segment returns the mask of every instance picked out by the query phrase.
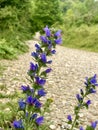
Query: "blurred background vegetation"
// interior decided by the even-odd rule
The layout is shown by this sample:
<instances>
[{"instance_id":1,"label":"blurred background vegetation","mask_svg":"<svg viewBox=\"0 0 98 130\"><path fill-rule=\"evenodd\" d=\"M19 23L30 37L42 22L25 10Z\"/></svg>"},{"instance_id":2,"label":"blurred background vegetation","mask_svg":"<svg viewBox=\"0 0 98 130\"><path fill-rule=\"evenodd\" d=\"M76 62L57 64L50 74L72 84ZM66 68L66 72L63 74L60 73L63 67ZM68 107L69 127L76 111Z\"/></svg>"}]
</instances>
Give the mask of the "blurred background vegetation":
<instances>
[{"instance_id":1,"label":"blurred background vegetation","mask_svg":"<svg viewBox=\"0 0 98 130\"><path fill-rule=\"evenodd\" d=\"M44 27L47 25L50 27L54 27L59 28L62 30L64 46L69 47L83 49L98 52L98 1L96 0L0 0L0 59L12 59L17 57L17 55L28 51L28 47L25 42L29 39L31 39L35 32L39 31Z\"/></svg>"}]
</instances>

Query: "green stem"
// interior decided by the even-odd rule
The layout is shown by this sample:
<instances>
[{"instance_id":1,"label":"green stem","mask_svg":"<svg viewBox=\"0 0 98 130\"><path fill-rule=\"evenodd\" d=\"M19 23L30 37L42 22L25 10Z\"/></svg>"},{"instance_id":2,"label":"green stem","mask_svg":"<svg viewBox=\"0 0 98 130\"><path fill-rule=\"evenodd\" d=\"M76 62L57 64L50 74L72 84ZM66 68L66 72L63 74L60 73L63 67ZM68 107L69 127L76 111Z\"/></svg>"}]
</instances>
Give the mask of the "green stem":
<instances>
[{"instance_id":1,"label":"green stem","mask_svg":"<svg viewBox=\"0 0 98 130\"><path fill-rule=\"evenodd\" d=\"M75 113L75 118L73 122L70 130L74 130L73 129L76 123L77 119L79 119L78 113L79 114L81 107L82 109L82 104L84 99L87 95L87 94L86 92L83 96L83 99L81 103L80 102L80 107L77 111L76 113L75 111L76 115Z\"/></svg>"},{"instance_id":2,"label":"green stem","mask_svg":"<svg viewBox=\"0 0 98 130\"><path fill-rule=\"evenodd\" d=\"M73 129L76 123L78 114L79 114L79 110L81 109L79 109L76 115L71 128L70 130L74 130Z\"/></svg>"}]
</instances>

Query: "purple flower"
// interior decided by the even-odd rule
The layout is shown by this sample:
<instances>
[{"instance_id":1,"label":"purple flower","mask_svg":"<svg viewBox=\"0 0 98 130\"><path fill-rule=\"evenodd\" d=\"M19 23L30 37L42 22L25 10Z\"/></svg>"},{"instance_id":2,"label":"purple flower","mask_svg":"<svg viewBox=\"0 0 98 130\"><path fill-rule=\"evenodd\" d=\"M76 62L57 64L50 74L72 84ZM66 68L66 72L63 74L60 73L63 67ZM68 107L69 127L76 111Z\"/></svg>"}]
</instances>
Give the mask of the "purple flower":
<instances>
[{"instance_id":1,"label":"purple flower","mask_svg":"<svg viewBox=\"0 0 98 130\"><path fill-rule=\"evenodd\" d=\"M41 86L45 86L44 85L46 82L46 80L39 77L35 77L36 81L37 84Z\"/></svg>"},{"instance_id":2,"label":"purple flower","mask_svg":"<svg viewBox=\"0 0 98 130\"><path fill-rule=\"evenodd\" d=\"M96 77L97 77L96 73L94 76L90 78L86 77L86 82L84 82L86 86L91 85L89 84L96 86L98 86Z\"/></svg>"},{"instance_id":3,"label":"purple flower","mask_svg":"<svg viewBox=\"0 0 98 130\"><path fill-rule=\"evenodd\" d=\"M89 93L96 93L96 90L92 88L90 88L89 91Z\"/></svg>"},{"instance_id":4,"label":"purple flower","mask_svg":"<svg viewBox=\"0 0 98 130\"><path fill-rule=\"evenodd\" d=\"M23 99L20 99L18 103L19 105L19 109L21 110L25 110L26 106L26 102L23 101Z\"/></svg>"},{"instance_id":5,"label":"purple flower","mask_svg":"<svg viewBox=\"0 0 98 130\"><path fill-rule=\"evenodd\" d=\"M54 35L54 36L59 37L61 36L61 30L58 30Z\"/></svg>"},{"instance_id":6,"label":"purple flower","mask_svg":"<svg viewBox=\"0 0 98 130\"><path fill-rule=\"evenodd\" d=\"M35 71L38 69L38 65L36 63L34 66L34 63L30 62L30 70Z\"/></svg>"},{"instance_id":7,"label":"purple flower","mask_svg":"<svg viewBox=\"0 0 98 130\"><path fill-rule=\"evenodd\" d=\"M54 54L57 52L54 50L52 50L51 53Z\"/></svg>"},{"instance_id":8,"label":"purple flower","mask_svg":"<svg viewBox=\"0 0 98 130\"><path fill-rule=\"evenodd\" d=\"M40 38L43 43L47 43L48 41L46 37L44 36L40 36Z\"/></svg>"},{"instance_id":9,"label":"purple flower","mask_svg":"<svg viewBox=\"0 0 98 130\"><path fill-rule=\"evenodd\" d=\"M23 86L22 84L21 89L22 89L24 93L28 91L33 93L35 91L28 86Z\"/></svg>"},{"instance_id":10,"label":"purple flower","mask_svg":"<svg viewBox=\"0 0 98 130\"><path fill-rule=\"evenodd\" d=\"M34 119L37 118L37 114L36 113L32 115L30 119Z\"/></svg>"},{"instance_id":11,"label":"purple flower","mask_svg":"<svg viewBox=\"0 0 98 130\"><path fill-rule=\"evenodd\" d=\"M37 102L37 98L33 98L32 101L32 105L33 105Z\"/></svg>"},{"instance_id":12,"label":"purple flower","mask_svg":"<svg viewBox=\"0 0 98 130\"><path fill-rule=\"evenodd\" d=\"M41 49L40 45L36 44L35 45L35 46L37 50L37 51L41 50Z\"/></svg>"},{"instance_id":13,"label":"purple flower","mask_svg":"<svg viewBox=\"0 0 98 130\"><path fill-rule=\"evenodd\" d=\"M46 95L46 91L45 93L44 89L40 89L39 91L38 89L38 95L41 96L45 96Z\"/></svg>"},{"instance_id":14,"label":"purple flower","mask_svg":"<svg viewBox=\"0 0 98 130\"><path fill-rule=\"evenodd\" d=\"M60 38L58 39L56 39L55 42L57 44L61 44L62 43L62 39Z\"/></svg>"},{"instance_id":15,"label":"purple flower","mask_svg":"<svg viewBox=\"0 0 98 130\"><path fill-rule=\"evenodd\" d=\"M42 104L37 100L36 100L34 104L36 108L40 108Z\"/></svg>"},{"instance_id":16,"label":"purple flower","mask_svg":"<svg viewBox=\"0 0 98 130\"><path fill-rule=\"evenodd\" d=\"M48 45L51 45L52 48L52 41L50 40L48 40Z\"/></svg>"},{"instance_id":17,"label":"purple flower","mask_svg":"<svg viewBox=\"0 0 98 130\"><path fill-rule=\"evenodd\" d=\"M26 102L30 105L32 105L33 101L33 97L32 96L28 96L26 100Z\"/></svg>"},{"instance_id":18,"label":"purple flower","mask_svg":"<svg viewBox=\"0 0 98 130\"><path fill-rule=\"evenodd\" d=\"M52 62L52 60L50 60L46 62L48 63L46 64L51 64Z\"/></svg>"},{"instance_id":19,"label":"purple flower","mask_svg":"<svg viewBox=\"0 0 98 130\"><path fill-rule=\"evenodd\" d=\"M51 35L51 33L47 25L44 29L45 32L47 37L50 37Z\"/></svg>"},{"instance_id":20,"label":"purple flower","mask_svg":"<svg viewBox=\"0 0 98 130\"><path fill-rule=\"evenodd\" d=\"M44 120L43 116L42 116L38 118L34 121L38 124L36 125L41 125L42 124Z\"/></svg>"},{"instance_id":21,"label":"purple flower","mask_svg":"<svg viewBox=\"0 0 98 130\"><path fill-rule=\"evenodd\" d=\"M38 53L34 52L32 52L31 55L32 56L37 59L38 57Z\"/></svg>"},{"instance_id":22,"label":"purple flower","mask_svg":"<svg viewBox=\"0 0 98 130\"><path fill-rule=\"evenodd\" d=\"M32 96L28 96L26 100L26 102L30 105L35 105L35 107L40 108L41 107L41 103L36 99L38 98L33 98Z\"/></svg>"},{"instance_id":23,"label":"purple flower","mask_svg":"<svg viewBox=\"0 0 98 130\"><path fill-rule=\"evenodd\" d=\"M53 69L49 68L45 70L46 73L50 73L52 70Z\"/></svg>"},{"instance_id":24,"label":"purple flower","mask_svg":"<svg viewBox=\"0 0 98 130\"><path fill-rule=\"evenodd\" d=\"M98 123L98 121L93 122L91 123L91 127L95 129Z\"/></svg>"},{"instance_id":25,"label":"purple flower","mask_svg":"<svg viewBox=\"0 0 98 130\"><path fill-rule=\"evenodd\" d=\"M72 121L72 119L71 115L68 115L67 118L69 121Z\"/></svg>"},{"instance_id":26,"label":"purple flower","mask_svg":"<svg viewBox=\"0 0 98 130\"><path fill-rule=\"evenodd\" d=\"M43 53L39 56L41 56L41 60L44 64L48 63L46 64L51 64L52 62L52 60L47 61L46 55L47 54Z\"/></svg>"},{"instance_id":27,"label":"purple flower","mask_svg":"<svg viewBox=\"0 0 98 130\"><path fill-rule=\"evenodd\" d=\"M81 125L80 130L84 130L82 126Z\"/></svg>"},{"instance_id":28,"label":"purple flower","mask_svg":"<svg viewBox=\"0 0 98 130\"><path fill-rule=\"evenodd\" d=\"M83 98L78 94L77 93L76 98L77 98L79 102L83 100Z\"/></svg>"},{"instance_id":29,"label":"purple flower","mask_svg":"<svg viewBox=\"0 0 98 130\"><path fill-rule=\"evenodd\" d=\"M24 129L24 127L22 123L22 120L17 120L19 121L15 120L13 123L14 128L18 129L22 129L20 128Z\"/></svg>"},{"instance_id":30,"label":"purple flower","mask_svg":"<svg viewBox=\"0 0 98 130\"><path fill-rule=\"evenodd\" d=\"M91 103L91 100L89 100L86 102L86 103L88 107Z\"/></svg>"},{"instance_id":31,"label":"purple flower","mask_svg":"<svg viewBox=\"0 0 98 130\"><path fill-rule=\"evenodd\" d=\"M22 84L21 88L23 91L24 92L28 91L30 88L29 86L23 86Z\"/></svg>"},{"instance_id":32,"label":"purple flower","mask_svg":"<svg viewBox=\"0 0 98 130\"><path fill-rule=\"evenodd\" d=\"M46 54L44 53L41 54L41 59L43 63L46 63L47 61Z\"/></svg>"},{"instance_id":33,"label":"purple flower","mask_svg":"<svg viewBox=\"0 0 98 130\"><path fill-rule=\"evenodd\" d=\"M97 77L96 73L90 80L90 83L95 86L98 86L96 77Z\"/></svg>"}]
</instances>

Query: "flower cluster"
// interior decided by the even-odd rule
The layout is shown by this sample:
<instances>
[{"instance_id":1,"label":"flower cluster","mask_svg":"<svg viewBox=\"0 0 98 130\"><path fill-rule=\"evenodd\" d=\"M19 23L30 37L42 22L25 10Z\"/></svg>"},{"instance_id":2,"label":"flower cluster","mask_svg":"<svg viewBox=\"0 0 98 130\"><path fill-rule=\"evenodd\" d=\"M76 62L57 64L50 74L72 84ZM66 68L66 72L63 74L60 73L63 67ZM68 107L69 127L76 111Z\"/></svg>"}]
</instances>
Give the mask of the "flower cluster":
<instances>
[{"instance_id":1,"label":"flower cluster","mask_svg":"<svg viewBox=\"0 0 98 130\"><path fill-rule=\"evenodd\" d=\"M80 118L79 114L80 110L84 108L85 106L88 110L90 103L91 105L91 100L86 100L88 101L83 100L90 94L92 94L96 93L96 86L98 86L97 80L96 77L96 73L94 76L90 78L86 78L86 81L84 82L85 86L85 91L82 90L84 89L80 89L80 94L76 94L77 104L75 107L74 111L75 117L74 121L71 116L72 115L69 115L67 116L68 122L66 123L71 124L71 128L67 129L69 130L73 130L75 128L73 127L78 127L80 123L79 122L79 118ZM95 130L96 127L98 123L98 121L94 121L96 122L92 122L90 126L87 126L87 128L85 130ZM80 125L80 130L84 130L84 128L81 126Z\"/></svg>"},{"instance_id":2,"label":"flower cluster","mask_svg":"<svg viewBox=\"0 0 98 130\"><path fill-rule=\"evenodd\" d=\"M53 34L51 30L50 30L47 25L44 29L45 35L41 36L40 37L41 42L35 44L35 52L32 52L31 55L34 61L34 63L32 62L30 62L30 66L28 72L28 74L30 77L31 78L30 81L32 84L31 86L27 85L27 86L22 85L21 88L24 94L25 94L24 98L19 100L18 102L19 106L18 113L19 111L19 117L13 123L13 128L16 129L22 129L26 130L30 128L36 129L43 123L44 119L43 114L41 117L42 109L43 111L42 107L43 105L40 100L41 97L46 95L46 92L44 86L46 82L46 78L48 74L49 73L53 70L47 66L52 63L52 60L48 60L47 56L50 56L56 53L55 46L56 48L56 44L61 44L62 42L61 36L61 32L60 30L56 32Z\"/></svg>"}]
</instances>

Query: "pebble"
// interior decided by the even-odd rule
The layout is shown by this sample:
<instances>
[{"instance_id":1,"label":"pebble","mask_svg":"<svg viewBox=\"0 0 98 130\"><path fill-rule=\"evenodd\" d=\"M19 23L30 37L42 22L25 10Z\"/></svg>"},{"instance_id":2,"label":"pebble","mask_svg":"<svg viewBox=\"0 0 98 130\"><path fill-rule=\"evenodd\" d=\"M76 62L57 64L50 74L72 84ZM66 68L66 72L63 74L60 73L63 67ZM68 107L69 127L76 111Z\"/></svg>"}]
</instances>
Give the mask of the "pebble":
<instances>
[{"instance_id":1,"label":"pebble","mask_svg":"<svg viewBox=\"0 0 98 130\"><path fill-rule=\"evenodd\" d=\"M48 127L52 130L56 130L56 126L55 125L51 125Z\"/></svg>"}]
</instances>

